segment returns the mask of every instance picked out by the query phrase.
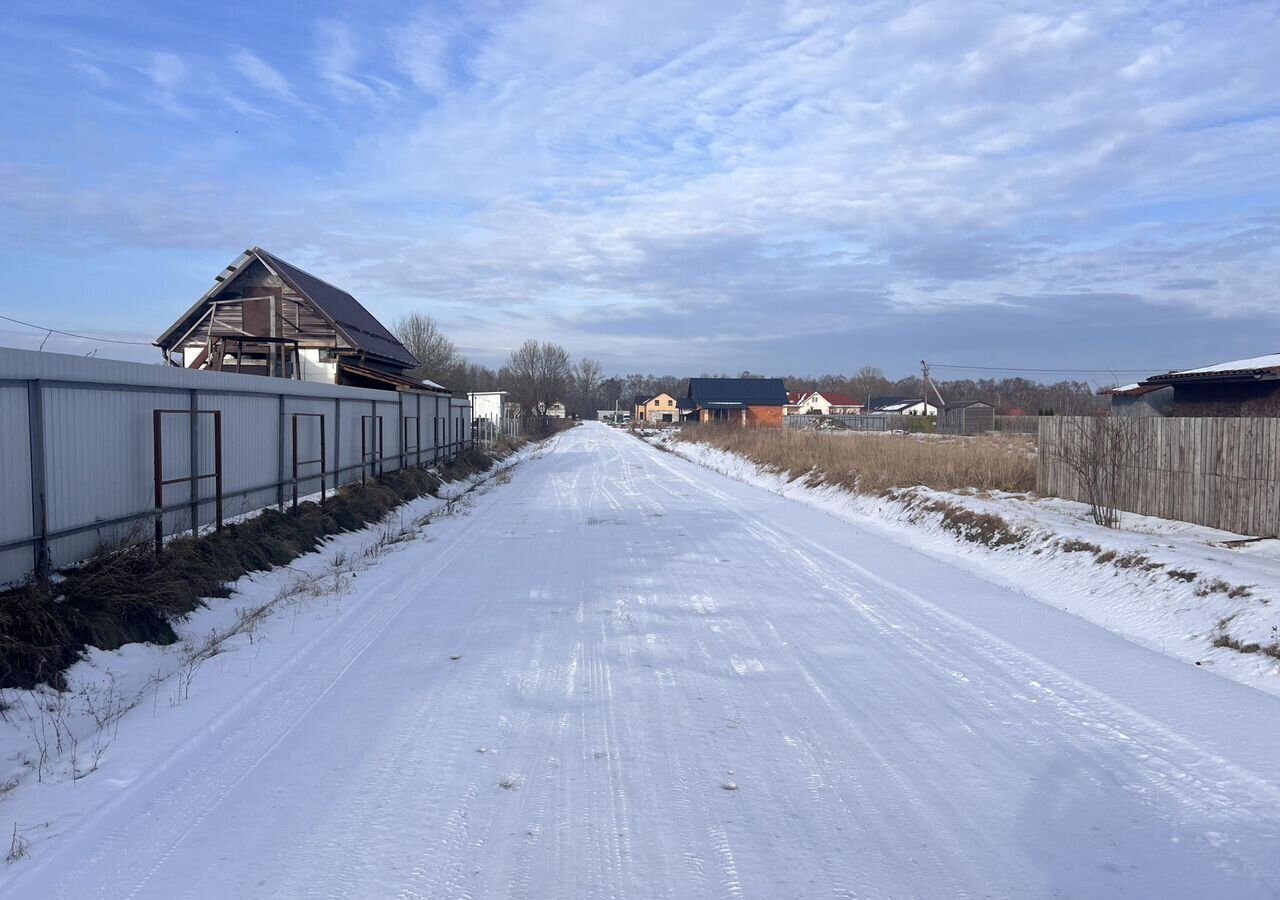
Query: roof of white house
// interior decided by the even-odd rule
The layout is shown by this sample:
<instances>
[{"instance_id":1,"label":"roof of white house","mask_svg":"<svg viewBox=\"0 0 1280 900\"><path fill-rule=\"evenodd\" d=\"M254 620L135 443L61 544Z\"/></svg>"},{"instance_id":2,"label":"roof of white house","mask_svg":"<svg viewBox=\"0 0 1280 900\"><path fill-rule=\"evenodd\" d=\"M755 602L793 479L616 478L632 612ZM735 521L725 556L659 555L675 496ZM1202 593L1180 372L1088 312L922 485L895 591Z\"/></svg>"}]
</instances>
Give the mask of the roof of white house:
<instances>
[{"instance_id":1,"label":"roof of white house","mask_svg":"<svg viewBox=\"0 0 1280 900\"><path fill-rule=\"evenodd\" d=\"M1280 367L1280 354L1270 354L1262 356L1227 362L1199 368L1178 371L1169 374L1185 375L1192 374L1261 370Z\"/></svg>"},{"instance_id":2,"label":"roof of white house","mask_svg":"<svg viewBox=\"0 0 1280 900\"><path fill-rule=\"evenodd\" d=\"M1218 379L1227 376L1240 376L1251 377L1280 374L1280 354L1269 354L1261 356L1225 362L1203 367L1173 371L1147 379L1143 384L1162 383L1179 380L1203 378Z\"/></svg>"}]
</instances>

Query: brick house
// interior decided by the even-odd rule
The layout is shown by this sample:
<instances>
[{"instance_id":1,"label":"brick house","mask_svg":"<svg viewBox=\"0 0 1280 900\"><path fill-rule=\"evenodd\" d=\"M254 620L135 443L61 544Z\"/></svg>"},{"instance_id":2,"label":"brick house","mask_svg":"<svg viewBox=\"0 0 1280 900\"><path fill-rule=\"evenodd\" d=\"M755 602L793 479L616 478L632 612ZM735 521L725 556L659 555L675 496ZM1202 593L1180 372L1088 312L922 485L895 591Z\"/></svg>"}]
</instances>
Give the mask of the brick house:
<instances>
[{"instance_id":1,"label":"brick house","mask_svg":"<svg viewBox=\"0 0 1280 900\"><path fill-rule=\"evenodd\" d=\"M680 405L685 408L685 419L705 423L720 422L752 427L781 427L784 407L788 404L789 396L782 379L770 378L692 378L686 396Z\"/></svg>"}]
</instances>

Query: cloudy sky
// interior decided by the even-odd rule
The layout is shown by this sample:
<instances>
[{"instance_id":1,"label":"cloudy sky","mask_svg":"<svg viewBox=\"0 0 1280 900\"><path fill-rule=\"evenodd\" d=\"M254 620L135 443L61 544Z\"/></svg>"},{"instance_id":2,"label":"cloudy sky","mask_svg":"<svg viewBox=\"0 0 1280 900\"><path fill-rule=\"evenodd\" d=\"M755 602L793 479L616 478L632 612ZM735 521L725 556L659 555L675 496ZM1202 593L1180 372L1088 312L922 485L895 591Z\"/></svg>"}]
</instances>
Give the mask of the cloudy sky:
<instances>
[{"instance_id":1,"label":"cloudy sky","mask_svg":"<svg viewBox=\"0 0 1280 900\"><path fill-rule=\"evenodd\" d=\"M59 329L150 342L246 247L256 243L352 291L384 321L416 309L433 314L472 358L494 364L527 336L556 340L616 371L816 373L874 365L905 375L921 360L988 367L1154 371L1280 350L1280 5L1273 0L1057 2L589 2L348 3L266 0L233 8L205 0L7 0L0 52L0 314ZM158 350L53 337L46 348L151 360ZM0 345L35 347L45 335L0 320Z\"/></svg>"}]
</instances>

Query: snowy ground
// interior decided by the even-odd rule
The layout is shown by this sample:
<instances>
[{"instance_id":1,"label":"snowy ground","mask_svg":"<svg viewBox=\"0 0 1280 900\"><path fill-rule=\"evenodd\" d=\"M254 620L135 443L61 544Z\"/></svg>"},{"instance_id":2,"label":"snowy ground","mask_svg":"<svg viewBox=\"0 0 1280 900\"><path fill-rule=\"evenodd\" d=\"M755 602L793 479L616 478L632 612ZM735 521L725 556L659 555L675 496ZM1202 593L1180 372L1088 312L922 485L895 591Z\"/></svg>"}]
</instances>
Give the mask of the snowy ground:
<instances>
[{"instance_id":1,"label":"snowy ground","mask_svg":"<svg viewBox=\"0 0 1280 900\"><path fill-rule=\"evenodd\" d=\"M338 598L321 596L260 623L255 638L205 663L177 701L128 711L95 771L74 782L23 783L0 804L0 821L18 821L31 840L30 854L0 874L3 897L837 898L842 897L1275 897L1280 890L1280 698L1216 677L862 526L708 471L601 425L571 429L459 515L437 520L357 573Z\"/></svg>"},{"instance_id":2,"label":"snowy ground","mask_svg":"<svg viewBox=\"0 0 1280 900\"><path fill-rule=\"evenodd\" d=\"M1280 695L1280 659L1260 652L1246 653L1213 644L1220 635L1267 647L1280 641L1280 540L1259 540L1187 523L1124 513L1118 530L1093 524L1086 504L1019 494L962 494L917 488L889 497L855 495L838 486L817 485L770 471L743 457L704 444L679 441L670 433L648 438L668 450L712 470L831 513L1091 621L1146 646L1258 688ZM944 525L942 515L928 508L934 501L1001 518L1020 533L1018 545L995 548L962 539Z\"/></svg>"}]
</instances>

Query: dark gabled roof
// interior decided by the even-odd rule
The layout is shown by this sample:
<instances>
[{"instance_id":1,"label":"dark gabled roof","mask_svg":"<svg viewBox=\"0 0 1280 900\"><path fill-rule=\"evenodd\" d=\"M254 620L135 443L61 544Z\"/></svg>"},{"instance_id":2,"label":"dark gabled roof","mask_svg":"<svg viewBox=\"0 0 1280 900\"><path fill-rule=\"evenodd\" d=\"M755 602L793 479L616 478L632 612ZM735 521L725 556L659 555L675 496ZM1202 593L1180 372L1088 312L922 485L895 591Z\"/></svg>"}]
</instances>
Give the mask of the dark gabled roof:
<instances>
[{"instance_id":1,"label":"dark gabled roof","mask_svg":"<svg viewBox=\"0 0 1280 900\"><path fill-rule=\"evenodd\" d=\"M258 247L248 251L257 256L299 294L309 300L341 329L358 349L401 364L406 368L415 368L420 362L361 304L352 295Z\"/></svg>"},{"instance_id":2,"label":"dark gabled roof","mask_svg":"<svg viewBox=\"0 0 1280 900\"><path fill-rule=\"evenodd\" d=\"M721 405L728 403L739 403L745 405L766 406L770 405L785 406L788 402L788 393L782 379L772 378L690 378L687 398L702 406Z\"/></svg>"},{"instance_id":3,"label":"dark gabled roof","mask_svg":"<svg viewBox=\"0 0 1280 900\"><path fill-rule=\"evenodd\" d=\"M1189 381L1230 381L1272 379L1280 376L1280 353L1234 361L1203 367L1171 372L1151 377L1142 382L1142 386L1174 384Z\"/></svg>"},{"instance_id":4,"label":"dark gabled roof","mask_svg":"<svg viewBox=\"0 0 1280 900\"><path fill-rule=\"evenodd\" d=\"M633 406L637 407L645 405L648 401L652 399L654 395L642 394L634 394Z\"/></svg>"},{"instance_id":5,"label":"dark gabled roof","mask_svg":"<svg viewBox=\"0 0 1280 900\"><path fill-rule=\"evenodd\" d=\"M977 400L963 400L946 403L943 410L949 410L967 408L972 406L979 405L991 407L993 405L985 401Z\"/></svg>"},{"instance_id":6,"label":"dark gabled roof","mask_svg":"<svg viewBox=\"0 0 1280 900\"><path fill-rule=\"evenodd\" d=\"M684 397L680 398L676 398L677 409L684 411L691 411L696 409L696 403L691 397Z\"/></svg>"},{"instance_id":7,"label":"dark gabled roof","mask_svg":"<svg viewBox=\"0 0 1280 900\"><path fill-rule=\"evenodd\" d=\"M350 294L273 255L259 247L253 247L245 252L216 279L216 284L156 340L156 346L168 347L170 342L181 330L194 324L221 290L256 261L278 276L288 287L314 309L318 316L329 321L347 343L362 356L361 364L396 372L417 367L420 363L399 340Z\"/></svg>"}]
</instances>

